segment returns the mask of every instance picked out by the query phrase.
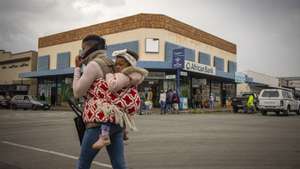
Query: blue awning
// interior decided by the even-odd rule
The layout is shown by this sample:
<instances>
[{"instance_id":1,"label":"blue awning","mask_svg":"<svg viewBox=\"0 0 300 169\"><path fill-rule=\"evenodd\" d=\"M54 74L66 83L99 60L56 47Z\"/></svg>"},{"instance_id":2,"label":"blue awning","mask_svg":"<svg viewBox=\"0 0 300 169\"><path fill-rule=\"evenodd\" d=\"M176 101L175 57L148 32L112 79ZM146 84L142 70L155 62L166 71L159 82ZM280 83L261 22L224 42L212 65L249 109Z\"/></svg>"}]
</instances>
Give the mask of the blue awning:
<instances>
[{"instance_id":1,"label":"blue awning","mask_svg":"<svg viewBox=\"0 0 300 169\"><path fill-rule=\"evenodd\" d=\"M216 70L216 76L229 79L234 80L235 80L235 73L224 72L222 71Z\"/></svg>"},{"instance_id":2,"label":"blue awning","mask_svg":"<svg viewBox=\"0 0 300 169\"><path fill-rule=\"evenodd\" d=\"M74 68L66 68L64 69L59 69L47 70L31 72L24 72L19 74L19 77L22 78L33 78L37 77L52 76L62 75L73 74L74 70Z\"/></svg>"}]
</instances>

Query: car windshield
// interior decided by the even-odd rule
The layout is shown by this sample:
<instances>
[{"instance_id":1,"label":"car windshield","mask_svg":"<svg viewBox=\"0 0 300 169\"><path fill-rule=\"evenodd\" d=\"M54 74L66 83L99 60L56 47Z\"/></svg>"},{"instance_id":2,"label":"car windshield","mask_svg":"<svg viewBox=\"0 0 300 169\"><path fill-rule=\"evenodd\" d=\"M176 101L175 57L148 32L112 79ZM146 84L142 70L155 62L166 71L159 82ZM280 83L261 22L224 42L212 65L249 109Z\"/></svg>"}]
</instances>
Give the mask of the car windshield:
<instances>
[{"instance_id":1,"label":"car windshield","mask_svg":"<svg viewBox=\"0 0 300 169\"><path fill-rule=\"evenodd\" d=\"M264 91L262 95L262 97L279 97L279 92L277 91Z\"/></svg>"},{"instance_id":2,"label":"car windshield","mask_svg":"<svg viewBox=\"0 0 300 169\"><path fill-rule=\"evenodd\" d=\"M252 94L245 94L241 95L244 97L248 97Z\"/></svg>"}]
</instances>

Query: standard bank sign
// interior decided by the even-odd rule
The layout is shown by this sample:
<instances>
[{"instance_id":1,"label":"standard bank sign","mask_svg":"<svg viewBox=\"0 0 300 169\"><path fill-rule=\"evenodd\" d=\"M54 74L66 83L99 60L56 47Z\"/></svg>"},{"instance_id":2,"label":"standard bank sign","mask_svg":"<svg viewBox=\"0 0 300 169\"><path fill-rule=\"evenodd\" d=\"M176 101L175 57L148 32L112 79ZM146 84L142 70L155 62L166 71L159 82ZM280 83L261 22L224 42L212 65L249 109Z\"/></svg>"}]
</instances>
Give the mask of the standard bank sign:
<instances>
[{"instance_id":1,"label":"standard bank sign","mask_svg":"<svg viewBox=\"0 0 300 169\"><path fill-rule=\"evenodd\" d=\"M195 72L198 73L213 75L217 75L216 74L215 68L210 66L194 62L186 60L185 61L184 66L184 70L189 71Z\"/></svg>"}]
</instances>

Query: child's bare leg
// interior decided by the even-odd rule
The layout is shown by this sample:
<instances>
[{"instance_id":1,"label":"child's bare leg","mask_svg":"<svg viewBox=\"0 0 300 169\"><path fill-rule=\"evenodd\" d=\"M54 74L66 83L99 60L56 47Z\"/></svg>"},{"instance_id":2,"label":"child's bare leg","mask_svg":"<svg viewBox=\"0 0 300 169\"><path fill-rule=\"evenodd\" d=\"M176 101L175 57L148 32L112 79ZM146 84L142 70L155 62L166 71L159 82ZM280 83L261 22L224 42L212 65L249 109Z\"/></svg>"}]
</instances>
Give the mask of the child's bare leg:
<instances>
[{"instance_id":1,"label":"child's bare leg","mask_svg":"<svg viewBox=\"0 0 300 169\"><path fill-rule=\"evenodd\" d=\"M100 149L110 144L110 135L109 137L110 126L107 124L102 124L101 127L101 136L100 134L99 138L92 146L93 149Z\"/></svg>"},{"instance_id":2,"label":"child's bare leg","mask_svg":"<svg viewBox=\"0 0 300 169\"><path fill-rule=\"evenodd\" d=\"M124 131L123 134L124 132L123 139L123 140L127 141L128 139L129 141L128 132L125 127L123 130Z\"/></svg>"}]
</instances>

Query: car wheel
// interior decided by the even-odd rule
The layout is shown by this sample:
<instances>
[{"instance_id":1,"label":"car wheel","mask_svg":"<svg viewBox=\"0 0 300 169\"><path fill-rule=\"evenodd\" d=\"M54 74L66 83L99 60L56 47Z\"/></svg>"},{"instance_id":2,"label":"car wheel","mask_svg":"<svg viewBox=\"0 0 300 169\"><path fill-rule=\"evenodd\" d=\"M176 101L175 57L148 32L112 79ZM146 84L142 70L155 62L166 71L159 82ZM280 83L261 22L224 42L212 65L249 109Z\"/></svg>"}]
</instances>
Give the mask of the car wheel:
<instances>
[{"instance_id":1,"label":"car wheel","mask_svg":"<svg viewBox=\"0 0 300 169\"><path fill-rule=\"evenodd\" d=\"M43 110L49 110L51 108L49 106L45 106L44 105Z\"/></svg>"},{"instance_id":2,"label":"car wheel","mask_svg":"<svg viewBox=\"0 0 300 169\"><path fill-rule=\"evenodd\" d=\"M300 105L297 112L297 115L300 115Z\"/></svg>"},{"instance_id":3,"label":"car wheel","mask_svg":"<svg viewBox=\"0 0 300 169\"><path fill-rule=\"evenodd\" d=\"M37 110L37 106L36 105L32 105L32 110Z\"/></svg>"},{"instance_id":4,"label":"car wheel","mask_svg":"<svg viewBox=\"0 0 300 169\"><path fill-rule=\"evenodd\" d=\"M261 114L264 116L268 115L266 114L268 113L264 110L261 110Z\"/></svg>"},{"instance_id":5,"label":"car wheel","mask_svg":"<svg viewBox=\"0 0 300 169\"><path fill-rule=\"evenodd\" d=\"M280 111L276 111L276 115L279 116L280 115Z\"/></svg>"},{"instance_id":6,"label":"car wheel","mask_svg":"<svg viewBox=\"0 0 300 169\"><path fill-rule=\"evenodd\" d=\"M290 106L288 106L286 111L284 111L284 115L288 116L290 112Z\"/></svg>"}]
</instances>

